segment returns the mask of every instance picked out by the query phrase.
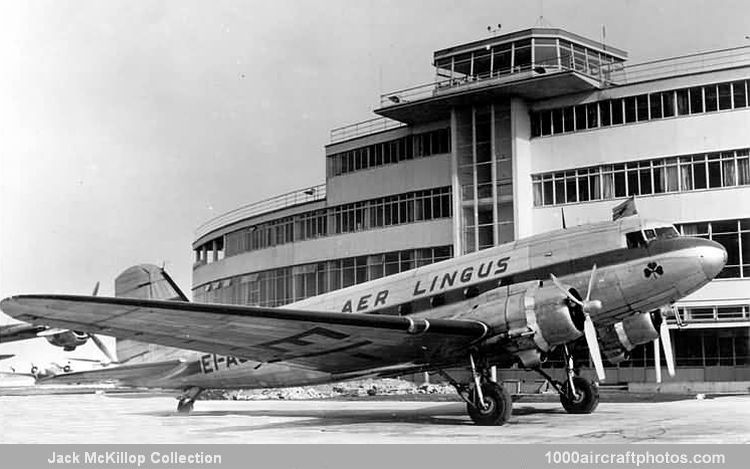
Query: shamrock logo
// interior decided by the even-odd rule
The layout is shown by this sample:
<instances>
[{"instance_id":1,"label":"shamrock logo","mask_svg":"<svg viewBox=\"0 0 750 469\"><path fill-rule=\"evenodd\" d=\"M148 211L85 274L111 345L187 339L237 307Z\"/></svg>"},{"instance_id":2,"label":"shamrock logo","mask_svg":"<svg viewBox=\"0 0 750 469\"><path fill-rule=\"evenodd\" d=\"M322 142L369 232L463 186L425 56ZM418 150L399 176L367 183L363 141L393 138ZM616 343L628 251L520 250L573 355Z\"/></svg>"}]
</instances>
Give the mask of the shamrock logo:
<instances>
[{"instance_id":1,"label":"shamrock logo","mask_svg":"<svg viewBox=\"0 0 750 469\"><path fill-rule=\"evenodd\" d=\"M659 265L655 262L650 262L644 270L644 276L649 279L653 275L654 280L665 273L661 265Z\"/></svg>"}]
</instances>

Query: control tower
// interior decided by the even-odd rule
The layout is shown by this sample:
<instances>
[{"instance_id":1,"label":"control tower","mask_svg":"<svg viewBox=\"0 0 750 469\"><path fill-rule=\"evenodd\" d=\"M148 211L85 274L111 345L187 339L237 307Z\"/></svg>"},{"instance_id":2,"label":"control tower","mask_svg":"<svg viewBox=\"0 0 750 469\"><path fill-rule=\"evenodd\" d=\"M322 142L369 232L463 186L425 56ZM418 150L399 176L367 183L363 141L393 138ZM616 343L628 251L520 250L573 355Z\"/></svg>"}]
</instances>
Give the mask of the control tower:
<instances>
[{"instance_id":1,"label":"control tower","mask_svg":"<svg viewBox=\"0 0 750 469\"><path fill-rule=\"evenodd\" d=\"M438 50L434 54L435 82L383 95L377 114L411 126L442 120L450 120L451 140L455 144L452 159L454 213L460 214L454 228L454 247L456 253L466 253L533 234L530 224L516 223L531 209L532 189L530 178L520 176L529 174L531 158L529 143L531 132L529 117L529 103L560 96L581 93L590 94L610 86L623 75L626 52L560 29L533 28Z\"/></svg>"}]
</instances>

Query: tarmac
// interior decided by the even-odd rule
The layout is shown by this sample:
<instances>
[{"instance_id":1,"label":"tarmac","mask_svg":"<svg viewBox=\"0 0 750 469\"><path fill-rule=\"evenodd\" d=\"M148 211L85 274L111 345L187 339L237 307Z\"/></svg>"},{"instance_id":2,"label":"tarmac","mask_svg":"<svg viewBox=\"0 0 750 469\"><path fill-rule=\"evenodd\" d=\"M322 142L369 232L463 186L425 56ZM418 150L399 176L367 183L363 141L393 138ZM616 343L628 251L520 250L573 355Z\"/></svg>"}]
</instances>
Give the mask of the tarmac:
<instances>
[{"instance_id":1,"label":"tarmac","mask_svg":"<svg viewBox=\"0 0 750 469\"><path fill-rule=\"evenodd\" d=\"M191 415L177 415L175 396L134 393L97 392L84 394L25 395L21 392L6 392L0 395L0 443L177 443L200 444L225 443L601 443L750 443L750 395L709 397L702 399L667 400L648 398L625 399L604 395L597 410L591 415L569 415L554 399L524 400L514 403L514 413L508 424L497 427L474 426L465 411L465 405L460 402L424 398L406 401L398 399L377 400L366 398L351 401L329 400L198 401Z\"/></svg>"}]
</instances>

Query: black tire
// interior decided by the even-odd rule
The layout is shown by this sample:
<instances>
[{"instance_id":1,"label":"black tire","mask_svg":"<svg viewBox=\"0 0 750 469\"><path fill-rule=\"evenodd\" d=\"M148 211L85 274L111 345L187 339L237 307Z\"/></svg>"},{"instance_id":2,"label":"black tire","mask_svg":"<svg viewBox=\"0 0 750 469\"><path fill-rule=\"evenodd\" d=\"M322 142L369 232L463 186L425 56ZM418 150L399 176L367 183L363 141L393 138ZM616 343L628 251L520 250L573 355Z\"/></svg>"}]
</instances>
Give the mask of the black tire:
<instances>
[{"instance_id":1,"label":"black tire","mask_svg":"<svg viewBox=\"0 0 750 469\"><path fill-rule=\"evenodd\" d=\"M598 387L594 383L579 376L573 377L573 384L579 397L571 397L570 387L570 383L566 380L562 387L562 392L559 397L562 405L567 412L573 414L590 414L595 410L599 402L599 392Z\"/></svg>"},{"instance_id":2,"label":"black tire","mask_svg":"<svg viewBox=\"0 0 750 469\"><path fill-rule=\"evenodd\" d=\"M189 414L193 409L194 402L193 401L185 402L181 401L178 403L177 412L180 414Z\"/></svg>"},{"instance_id":3,"label":"black tire","mask_svg":"<svg viewBox=\"0 0 750 469\"><path fill-rule=\"evenodd\" d=\"M477 425L492 426L505 424L510 419L512 412L512 400L510 395L506 389L501 385L493 382L487 382L482 385L482 391L486 407L484 410L471 405L467 403L467 410L470 417Z\"/></svg>"}]
</instances>

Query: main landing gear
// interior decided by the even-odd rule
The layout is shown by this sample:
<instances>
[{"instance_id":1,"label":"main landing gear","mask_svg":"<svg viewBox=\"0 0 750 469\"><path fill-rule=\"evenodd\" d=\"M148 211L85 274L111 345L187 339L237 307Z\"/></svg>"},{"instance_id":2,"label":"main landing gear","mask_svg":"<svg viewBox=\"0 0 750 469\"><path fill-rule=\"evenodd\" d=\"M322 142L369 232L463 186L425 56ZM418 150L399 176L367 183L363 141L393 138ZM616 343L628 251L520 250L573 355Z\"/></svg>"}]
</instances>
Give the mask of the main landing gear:
<instances>
[{"instance_id":1,"label":"main landing gear","mask_svg":"<svg viewBox=\"0 0 750 469\"><path fill-rule=\"evenodd\" d=\"M545 378L555 389L559 393L562 406L568 413L575 414L588 414L593 412L599 404L599 393L596 384L578 375L574 367L572 356L565 345L563 348L563 354L566 365L565 367L567 378L563 384L555 380L540 368L533 369Z\"/></svg>"},{"instance_id":2,"label":"main landing gear","mask_svg":"<svg viewBox=\"0 0 750 469\"><path fill-rule=\"evenodd\" d=\"M177 399L179 399L177 408L177 412L181 414L188 414L192 411L195 401L200 394L204 389L197 387L193 387L185 390L182 395Z\"/></svg>"},{"instance_id":3,"label":"main landing gear","mask_svg":"<svg viewBox=\"0 0 750 469\"><path fill-rule=\"evenodd\" d=\"M511 396L503 386L490 380L490 367L485 364L478 368L475 364L474 358L470 353L469 357L473 379L471 383L459 383L440 368L435 370L447 380L457 391L459 395L467 404L467 411L472 420L479 425L504 425L509 419L512 412L512 403Z\"/></svg>"}]
</instances>

